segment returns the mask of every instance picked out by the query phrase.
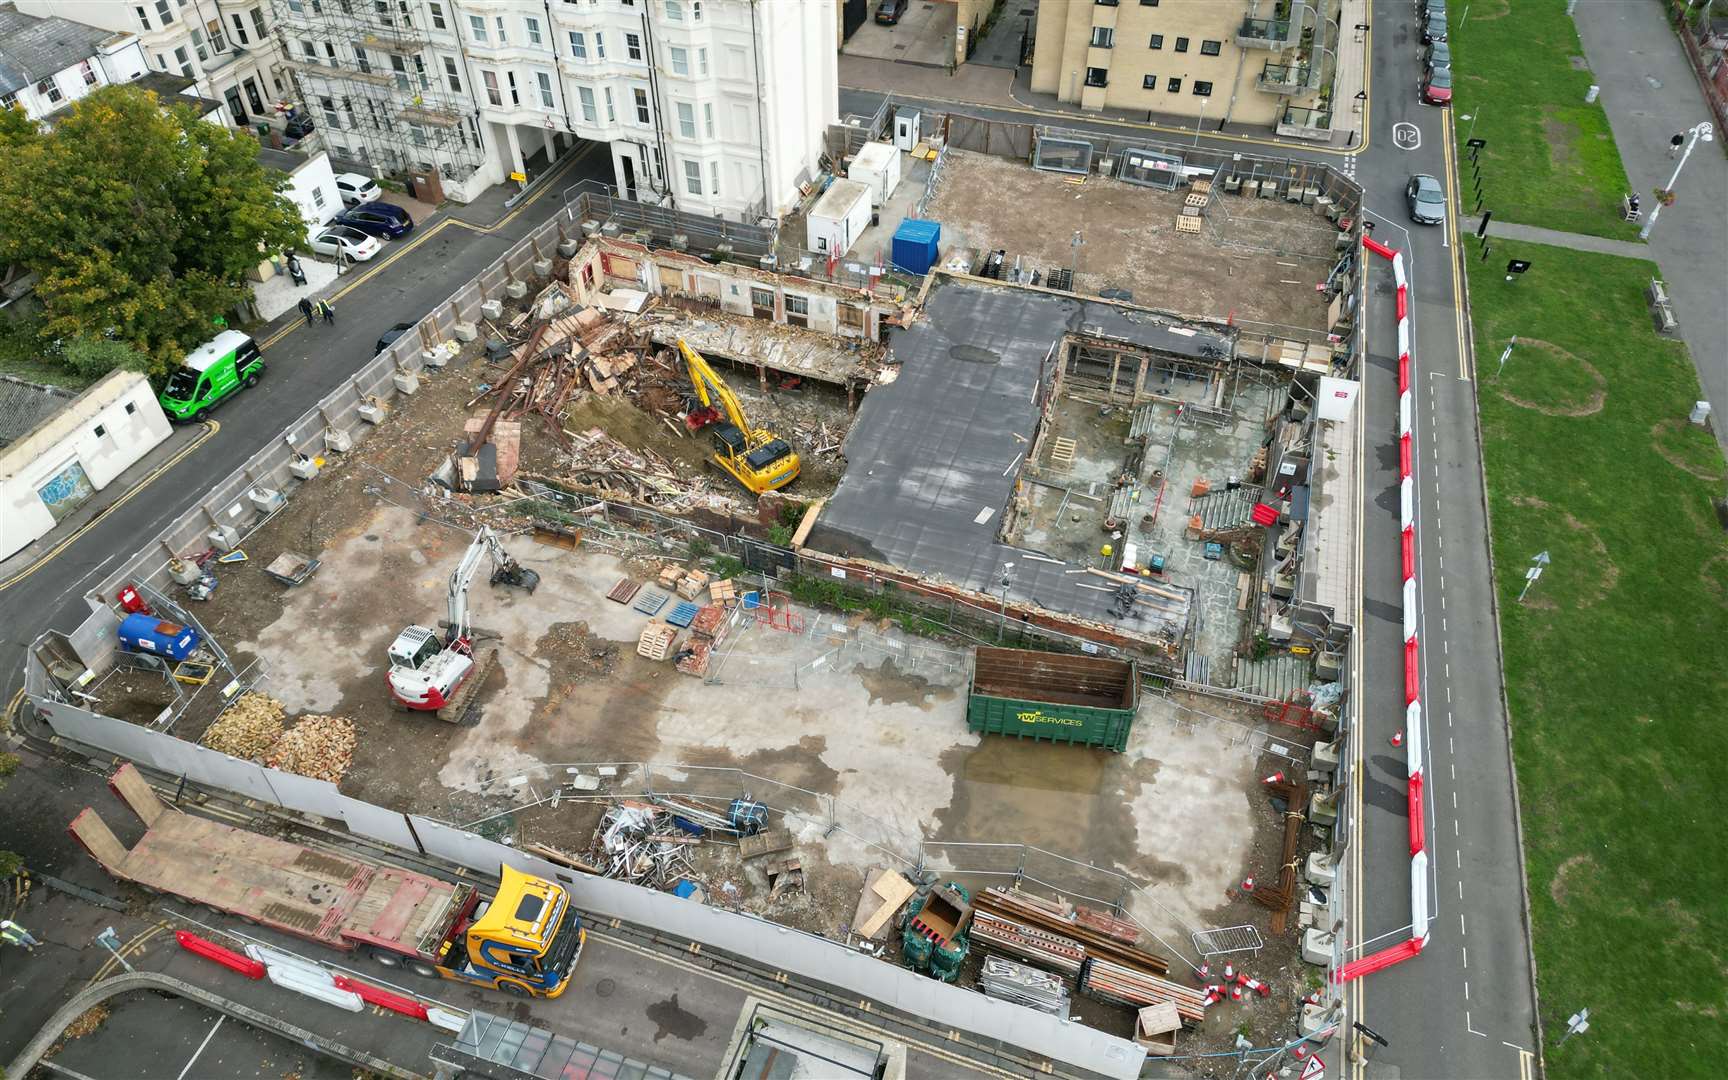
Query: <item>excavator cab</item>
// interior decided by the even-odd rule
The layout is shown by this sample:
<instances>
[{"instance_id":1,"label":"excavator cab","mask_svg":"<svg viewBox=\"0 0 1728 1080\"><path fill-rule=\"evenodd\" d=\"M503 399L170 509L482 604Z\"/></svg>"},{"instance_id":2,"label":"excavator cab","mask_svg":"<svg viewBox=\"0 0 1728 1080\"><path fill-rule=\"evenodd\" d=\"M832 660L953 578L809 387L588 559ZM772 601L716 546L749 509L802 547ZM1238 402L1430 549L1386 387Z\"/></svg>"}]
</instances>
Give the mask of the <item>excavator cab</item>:
<instances>
[{"instance_id":1,"label":"excavator cab","mask_svg":"<svg viewBox=\"0 0 1728 1080\"><path fill-rule=\"evenodd\" d=\"M736 396L703 357L685 341L679 339L678 348L685 361L694 393L688 405L685 421L690 430L709 430L714 441L713 461L751 492L758 494L783 487L798 476L801 464L797 454L788 443L765 428L751 428Z\"/></svg>"}]
</instances>

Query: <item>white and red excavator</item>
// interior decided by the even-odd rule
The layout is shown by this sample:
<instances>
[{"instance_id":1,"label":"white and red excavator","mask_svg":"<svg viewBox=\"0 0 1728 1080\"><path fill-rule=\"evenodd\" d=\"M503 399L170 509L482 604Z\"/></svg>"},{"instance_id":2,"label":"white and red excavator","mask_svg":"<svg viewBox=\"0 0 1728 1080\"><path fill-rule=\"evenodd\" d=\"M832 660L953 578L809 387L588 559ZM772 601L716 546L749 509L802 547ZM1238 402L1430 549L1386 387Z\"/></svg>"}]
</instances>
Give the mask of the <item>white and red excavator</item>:
<instances>
[{"instance_id":1,"label":"white and red excavator","mask_svg":"<svg viewBox=\"0 0 1728 1080\"><path fill-rule=\"evenodd\" d=\"M468 590L484 556L491 559L490 584L521 587L531 594L540 581L538 572L521 566L503 547L495 531L482 526L449 580L447 591L447 614L442 633L432 628L412 624L401 631L387 650L390 663L387 683L393 706L403 710L436 712L439 719L452 723L464 723L496 659L492 649L476 647L468 610Z\"/></svg>"}]
</instances>

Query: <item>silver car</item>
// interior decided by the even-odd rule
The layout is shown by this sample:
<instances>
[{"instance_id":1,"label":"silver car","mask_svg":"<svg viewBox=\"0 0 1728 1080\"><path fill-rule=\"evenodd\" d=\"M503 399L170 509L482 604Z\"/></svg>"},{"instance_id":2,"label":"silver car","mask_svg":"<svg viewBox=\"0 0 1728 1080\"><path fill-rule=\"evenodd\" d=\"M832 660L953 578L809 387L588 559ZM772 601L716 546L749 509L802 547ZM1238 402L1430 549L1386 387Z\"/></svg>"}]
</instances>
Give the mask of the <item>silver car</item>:
<instances>
[{"instance_id":1,"label":"silver car","mask_svg":"<svg viewBox=\"0 0 1728 1080\"><path fill-rule=\"evenodd\" d=\"M1441 184L1435 177L1427 174L1413 174L1407 183L1406 196L1410 218L1414 223L1428 225L1441 225L1445 224L1446 197Z\"/></svg>"}]
</instances>

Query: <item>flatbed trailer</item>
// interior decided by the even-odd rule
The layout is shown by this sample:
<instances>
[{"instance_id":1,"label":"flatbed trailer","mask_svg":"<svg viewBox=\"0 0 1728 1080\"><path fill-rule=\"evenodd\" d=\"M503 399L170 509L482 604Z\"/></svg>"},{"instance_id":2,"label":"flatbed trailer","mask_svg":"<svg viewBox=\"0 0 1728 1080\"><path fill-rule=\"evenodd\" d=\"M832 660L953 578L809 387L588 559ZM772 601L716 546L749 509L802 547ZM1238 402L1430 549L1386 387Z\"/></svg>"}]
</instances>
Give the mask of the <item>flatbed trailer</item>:
<instances>
[{"instance_id":1,"label":"flatbed trailer","mask_svg":"<svg viewBox=\"0 0 1728 1080\"><path fill-rule=\"evenodd\" d=\"M88 853L118 878L335 949L364 952L389 967L404 966L423 976L452 978L521 993L554 996L564 988L584 934L561 887L503 868L506 891L539 899L536 941L544 955L524 960L521 968L474 962L470 951L493 957L509 912L484 910L478 889L386 864L350 858L240 829L166 807L131 762L114 772L109 786L146 825L145 835L128 850L92 808L83 809L69 828ZM519 955L524 945L519 932L507 942Z\"/></svg>"}]
</instances>

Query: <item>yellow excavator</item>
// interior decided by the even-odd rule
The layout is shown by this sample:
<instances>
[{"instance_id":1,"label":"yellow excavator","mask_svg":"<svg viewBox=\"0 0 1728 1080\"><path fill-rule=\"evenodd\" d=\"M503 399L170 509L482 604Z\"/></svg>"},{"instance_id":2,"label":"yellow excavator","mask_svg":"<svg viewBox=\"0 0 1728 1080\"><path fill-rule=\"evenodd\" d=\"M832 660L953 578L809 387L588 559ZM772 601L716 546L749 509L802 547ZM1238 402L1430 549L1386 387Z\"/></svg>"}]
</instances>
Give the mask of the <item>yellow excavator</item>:
<instances>
[{"instance_id":1,"label":"yellow excavator","mask_svg":"<svg viewBox=\"0 0 1728 1080\"><path fill-rule=\"evenodd\" d=\"M800 458L787 442L764 428L752 428L735 395L700 353L680 337L677 346L685 362L694 391L695 402L686 414L685 422L690 431L710 429L714 438L714 461L752 493L759 494L784 487L799 475Z\"/></svg>"}]
</instances>

